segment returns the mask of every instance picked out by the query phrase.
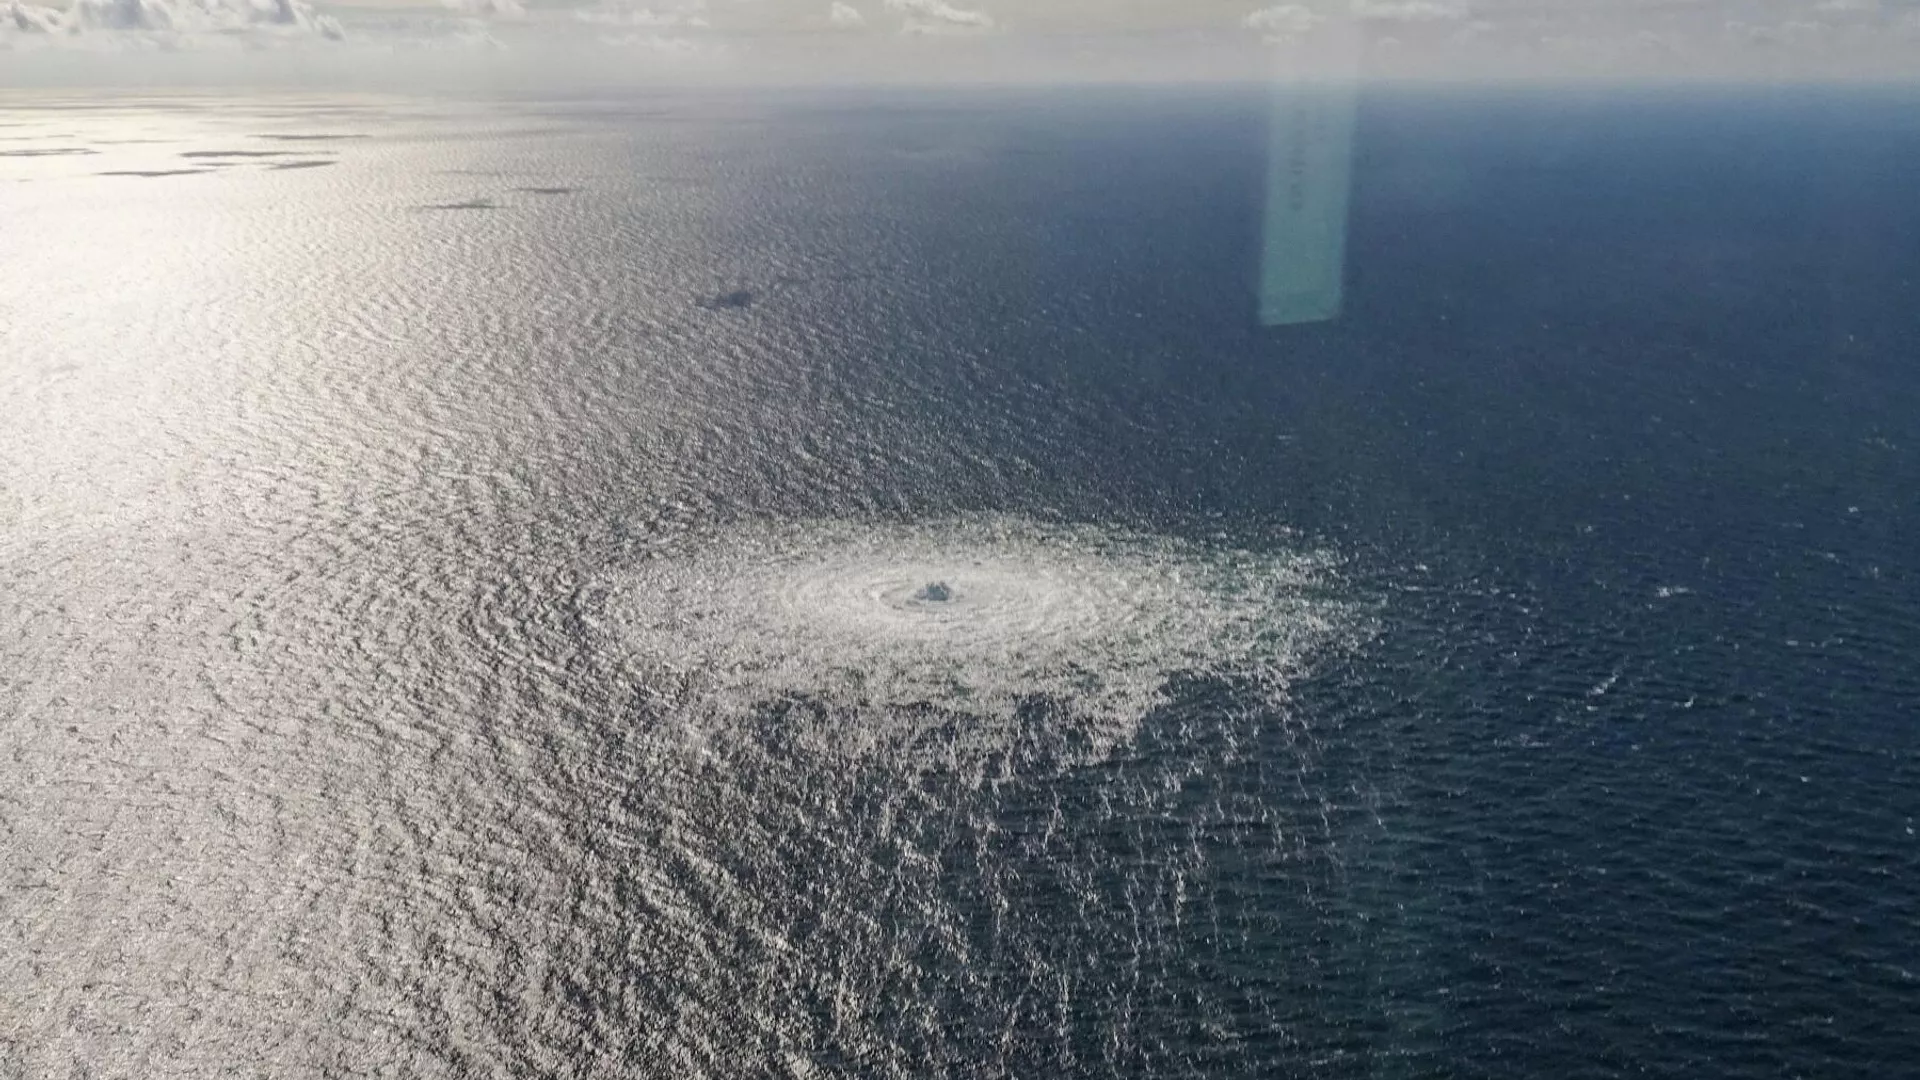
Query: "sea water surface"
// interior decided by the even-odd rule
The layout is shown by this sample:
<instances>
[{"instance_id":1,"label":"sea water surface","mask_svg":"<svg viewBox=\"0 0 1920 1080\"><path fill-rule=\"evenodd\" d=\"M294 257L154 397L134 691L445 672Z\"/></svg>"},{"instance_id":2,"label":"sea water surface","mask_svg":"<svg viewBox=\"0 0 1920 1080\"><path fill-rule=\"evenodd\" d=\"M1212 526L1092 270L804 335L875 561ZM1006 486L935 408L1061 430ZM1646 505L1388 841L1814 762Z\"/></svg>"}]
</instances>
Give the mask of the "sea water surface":
<instances>
[{"instance_id":1,"label":"sea water surface","mask_svg":"<svg viewBox=\"0 0 1920 1080\"><path fill-rule=\"evenodd\" d=\"M1920 101L1890 91L1631 91L1365 94L1357 115L1346 305L1337 322L1261 330L1254 313L1266 131L1261 92L979 91L459 103L364 98L19 99L0 112L0 1077L1345 1077L1478 1076L1895 1077L1920 1053Z\"/></svg>"}]
</instances>

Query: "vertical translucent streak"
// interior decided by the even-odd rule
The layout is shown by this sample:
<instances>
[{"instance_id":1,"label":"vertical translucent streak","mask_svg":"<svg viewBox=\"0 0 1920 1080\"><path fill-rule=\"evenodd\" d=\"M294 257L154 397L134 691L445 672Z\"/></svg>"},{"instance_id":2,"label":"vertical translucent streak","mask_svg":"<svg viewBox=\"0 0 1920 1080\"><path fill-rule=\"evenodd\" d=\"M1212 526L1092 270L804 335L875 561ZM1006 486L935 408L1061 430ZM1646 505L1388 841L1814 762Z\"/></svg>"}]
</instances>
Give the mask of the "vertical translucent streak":
<instances>
[{"instance_id":1,"label":"vertical translucent streak","mask_svg":"<svg viewBox=\"0 0 1920 1080\"><path fill-rule=\"evenodd\" d=\"M1332 70L1283 76L1276 84L1272 106L1259 311L1262 325L1272 326L1326 321L1338 317L1342 302L1356 88L1351 34L1346 27L1327 27L1323 40L1332 56Z\"/></svg>"}]
</instances>

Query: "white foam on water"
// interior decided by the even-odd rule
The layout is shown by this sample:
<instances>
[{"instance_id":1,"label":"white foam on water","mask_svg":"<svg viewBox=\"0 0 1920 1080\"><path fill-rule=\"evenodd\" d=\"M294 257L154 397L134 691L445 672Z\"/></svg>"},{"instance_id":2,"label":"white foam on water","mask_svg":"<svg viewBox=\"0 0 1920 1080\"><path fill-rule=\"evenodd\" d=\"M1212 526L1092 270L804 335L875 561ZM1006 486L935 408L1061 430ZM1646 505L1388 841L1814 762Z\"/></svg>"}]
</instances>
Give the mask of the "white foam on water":
<instances>
[{"instance_id":1,"label":"white foam on water","mask_svg":"<svg viewBox=\"0 0 1920 1080\"><path fill-rule=\"evenodd\" d=\"M1331 588L1336 560L1324 552L1244 550L1096 526L1059 526L995 515L896 525L821 521L744 528L695 536L613 577L600 618L649 694L694 724L753 716L771 702L799 699L809 707L814 740L854 755L902 751L936 726L955 731L971 753L1006 746L1025 702L1042 701L1048 722L1071 725L1079 744L1100 755L1130 737L1145 714L1165 700L1169 678L1183 672L1229 676L1277 703L1315 649L1347 635L1357 621Z\"/></svg>"}]
</instances>

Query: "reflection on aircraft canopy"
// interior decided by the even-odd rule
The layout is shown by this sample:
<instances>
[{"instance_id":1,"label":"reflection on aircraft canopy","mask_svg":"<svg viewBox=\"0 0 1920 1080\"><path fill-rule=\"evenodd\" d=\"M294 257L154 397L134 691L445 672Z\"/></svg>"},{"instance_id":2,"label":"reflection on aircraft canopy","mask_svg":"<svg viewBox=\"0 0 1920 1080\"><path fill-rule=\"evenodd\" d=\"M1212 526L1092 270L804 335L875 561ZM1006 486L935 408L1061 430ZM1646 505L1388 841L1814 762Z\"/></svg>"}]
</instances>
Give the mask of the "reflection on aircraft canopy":
<instances>
[{"instance_id":1,"label":"reflection on aircraft canopy","mask_svg":"<svg viewBox=\"0 0 1920 1080\"><path fill-rule=\"evenodd\" d=\"M1259 307L1260 323L1271 326L1318 322L1337 318L1342 302L1356 89L1350 62L1337 71L1281 78L1275 88L1272 106ZM1351 35L1329 34L1328 46L1351 54Z\"/></svg>"}]
</instances>

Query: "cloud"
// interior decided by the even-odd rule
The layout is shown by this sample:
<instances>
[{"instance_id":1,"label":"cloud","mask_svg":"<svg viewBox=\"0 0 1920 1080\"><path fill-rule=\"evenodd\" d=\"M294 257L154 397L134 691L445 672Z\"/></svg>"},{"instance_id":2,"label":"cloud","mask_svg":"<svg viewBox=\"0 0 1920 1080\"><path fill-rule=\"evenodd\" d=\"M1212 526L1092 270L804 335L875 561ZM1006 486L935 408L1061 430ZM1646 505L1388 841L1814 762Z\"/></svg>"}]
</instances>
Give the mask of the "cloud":
<instances>
[{"instance_id":1,"label":"cloud","mask_svg":"<svg viewBox=\"0 0 1920 1080\"><path fill-rule=\"evenodd\" d=\"M65 10L13 1L0 21L0 28L23 35L63 40L92 47L147 46L169 48L268 42L276 39L315 38L338 40L345 36L338 20L319 13L304 0L76 0Z\"/></svg>"},{"instance_id":2,"label":"cloud","mask_svg":"<svg viewBox=\"0 0 1920 1080\"><path fill-rule=\"evenodd\" d=\"M687 0L661 8L643 7L626 0L603 0L597 6L577 10L574 17L579 21L601 25L655 28L707 28L710 24L703 14L706 6L704 0Z\"/></svg>"},{"instance_id":3,"label":"cloud","mask_svg":"<svg viewBox=\"0 0 1920 1080\"><path fill-rule=\"evenodd\" d=\"M954 7L943 0L885 0L886 9L902 14L905 19L902 32L913 34L942 34L976 32L993 29L995 21L984 12Z\"/></svg>"},{"instance_id":4,"label":"cloud","mask_svg":"<svg viewBox=\"0 0 1920 1080\"><path fill-rule=\"evenodd\" d=\"M1242 20L1242 25L1259 34L1268 43L1281 44L1297 41L1333 19L1352 18L1375 24L1412 24L1452 22L1464 19L1468 12L1464 5L1443 0L1352 0L1349 6L1336 1L1333 5L1321 4L1319 9L1306 3L1288 2L1254 11ZM1375 46L1399 44L1389 39L1377 39ZM1331 14L1322 12L1330 7Z\"/></svg>"},{"instance_id":5,"label":"cloud","mask_svg":"<svg viewBox=\"0 0 1920 1080\"><path fill-rule=\"evenodd\" d=\"M1322 23L1323 18L1311 9L1299 4L1287 3L1255 11L1244 18L1243 25L1261 35L1264 40L1274 43L1283 43L1293 41L1305 35Z\"/></svg>"},{"instance_id":6,"label":"cloud","mask_svg":"<svg viewBox=\"0 0 1920 1080\"><path fill-rule=\"evenodd\" d=\"M245 54L311 45L341 71L400 72L395 78L431 85L442 69L395 59L415 52L509 43L529 82L623 78L628 68L653 71L659 64L631 62L640 54L724 53L742 79L882 78L891 80L1069 78L1168 80L1258 78L1269 74L1275 58L1260 44L1308 43L1287 61L1311 66L1351 36L1372 74L1480 78L1594 73L1614 77L1826 74L1907 77L1920 69L1920 0L778 0L0 0L0 84L22 77L30 52L36 80L109 68L63 60L66 51L152 54L143 64L181 71L222 70L196 59L173 62L164 54L221 51L236 70ZM916 48L951 38L965 41L967 48ZM323 39L343 37L342 22L353 43L340 49ZM474 63L507 64L490 53Z\"/></svg>"},{"instance_id":7,"label":"cloud","mask_svg":"<svg viewBox=\"0 0 1920 1080\"><path fill-rule=\"evenodd\" d=\"M1467 11L1464 6L1435 0L1354 0L1353 11L1355 16L1363 20L1377 22L1424 23L1453 21L1465 18Z\"/></svg>"},{"instance_id":8,"label":"cloud","mask_svg":"<svg viewBox=\"0 0 1920 1080\"><path fill-rule=\"evenodd\" d=\"M620 48L636 49L672 57L698 57L714 55L720 51L718 47L712 44L694 41L688 38L654 33L634 33L601 38L603 44Z\"/></svg>"},{"instance_id":9,"label":"cloud","mask_svg":"<svg viewBox=\"0 0 1920 1080\"><path fill-rule=\"evenodd\" d=\"M39 34L48 35L61 33L67 30L64 13L52 8L24 4L16 2L9 7L6 24L24 34Z\"/></svg>"},{"instance_id":10,"label":"cloud","mask_svg":"<svg viewBox=\"0 0 1920 1080\"><path fill-rule=\"evenodd\" d=\"M451 10L477 18L516 21L525 19L527 14L526 9L516 0L442 0L443 6Z\"/></svg>"},{"instance_id":11,"label":"cloud","mask_svg":"<svg viewBox=\"0 0 1920 1080\"><path fill-rule=\"evenodd\" d=\"M1824 38L1827 28L1815 21L1791 18L1761 25L1749 25L1735 21L1729 23L1729 29L1737 33L1743 33L1751 43L1759 46L1796 48L1817 45Z\"/></svg>"},{"instance_id":12,"label":"cloud","mask_svg":"<svg viewBox=\"0 0 1920 1080\"><path fill-rule=\"evenodd\" d=\"M605 28L597 40L600 45L624 51L649 53L660 62L678 66L717 59L730 53L729 45L722 35L711 33L706 0L667 0L655 6L642 6L632 0L602 0L594 6L575 10L572 17L579 22Z\"/></svg>"},{"instance_id":13,"label":"cloud","mask_svg":"<svg viewBox=\"0 0 1920 1080\"><path fill-rule=\"evenodd\" d=\"M70 9L70 27L81 31L133 31L166 32L184 28L193 11L181 10L178 19L173 5L155 0L77 0Z\"/></svg>"}]
</instances>

